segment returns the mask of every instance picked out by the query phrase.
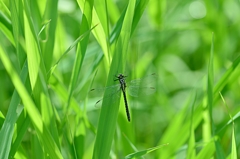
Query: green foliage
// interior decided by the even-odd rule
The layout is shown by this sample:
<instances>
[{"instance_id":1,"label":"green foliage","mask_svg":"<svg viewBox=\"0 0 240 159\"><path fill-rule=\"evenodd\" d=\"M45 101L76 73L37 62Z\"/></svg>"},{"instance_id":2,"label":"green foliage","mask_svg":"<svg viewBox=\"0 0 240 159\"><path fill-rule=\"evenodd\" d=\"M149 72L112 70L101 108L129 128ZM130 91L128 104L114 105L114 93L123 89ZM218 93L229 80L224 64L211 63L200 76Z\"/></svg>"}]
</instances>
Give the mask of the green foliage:
<instances>
[{"instance_id":1,"label":"green foliage","mask_svg":"<svg viewBox=\"0 0 240 159\"><path fill-rule=\"evenodd\" d=\"M240 64L239 47L240 2L234 0L224 1L159 1L139 0L123 1L79 0L75 1L69 0L1 0L0 5L0 99L0 159L15 158L19 159L30 158L73 158L77 159L86 158L102 159L111 158L187 158L191 159L220 158L239 158L240 128L239 124L240 109L238 105L240 101L239 84ZM124 105L123 98L108 98L111 89L95 94L91 89L118 84L114 79L119 72L127 75L127 81L154 73L158 75L156 88L157 92L152 95L138 98L127 96L130 108L131 122L127 121ZM98 100L102 101L96 106Z\"/></svg>"}]
</instances>

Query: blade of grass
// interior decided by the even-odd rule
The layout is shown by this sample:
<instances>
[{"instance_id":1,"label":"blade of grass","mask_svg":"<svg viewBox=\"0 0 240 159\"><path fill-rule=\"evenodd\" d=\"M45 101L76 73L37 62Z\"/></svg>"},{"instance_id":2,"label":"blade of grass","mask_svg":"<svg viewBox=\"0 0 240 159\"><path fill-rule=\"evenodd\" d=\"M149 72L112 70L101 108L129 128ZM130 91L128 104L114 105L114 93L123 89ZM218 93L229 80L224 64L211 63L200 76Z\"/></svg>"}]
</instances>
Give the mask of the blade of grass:
<instances>
[{"instance_id":1,"label":"blade of grass","mask_svg":"<svg viewBox=\"0 0 240 159\"><path fill-rule=\"evenodd\" d=\"M215 147L215 143L214 143L216 139L216 137L212 139L207 143L207 145L203 147L203 148L198 154L196 158L197 159L205 159L209 158L208 159L213 157L215 150L216 152Z\"/></svg>"},{"instance_id":2,"label":"blade of grass","mask_svg":"<svg viewBox=\"0 0 240 159\"><path fill-rule=\"evenodd\" d=\"M105 100L105 97L103 100L102 107L99 119L98 127L97 132L96 139L94 147L93 156L94 159L98 159L99 157L104 158L109 158L109 155L115 130L116 126L117 116L119 108L119 99L116 99L116 101L109 100ZM119 39L118 39L116 48L111 65L111 66L108 78L107 85L112 85L114 81L112 79L117 72L118 74L118 71L123 71L124 69L125 61L128 48L128 44L130 39L131 29L133 16L135 5L135 1L133 0L134 1L129 1L129 2L126 14L124 20L122 30ZM105 94L107 93L111 93L109 92L105 92Z\"/></svg>"},{"instance_id":3,"label":"blade of grass","mask_svg":"<svg viewBox=\"0 0 240 159\"><path fill-rule=\"evenodd\" d=\"M104 57L107 68L109 68L111 59L111 57L109 57L109 45L107 40L107 36L105 32L105 30L109 30L105 27L109 24L102 24L102 22L99 17L99 16L96 11L94 7L92 9L92 21L91 25L92 27L97 24L98 24L98 26L97 28L93 30L93 34L101 47L105 56ZM84 11L84 1L78 0L78 4L81 10ZM103 14L102 16L104 16Z\"/></svg>"},{"instance_id":4,"label":"blade of grass","mask_svg":"<svg viewBox=\"0 0 240 159\"><path fill-rule=\"evenodd\" d=\"M43 123L40 115L34 103L28 93L26 89L20 79L18 75L12 65L8 57L0 45L0 55L2 62L6 69L13 83L13 84L18 92L18 93L21 98L27 112L28 113L32 123L33 124L39 138L45 148L46 153L53 158L62 158L61 154L58 147L57 146L48 130L44 124Z\"/></svg>"},{"instance_id":5,"label":"blade of grass","mask_svg":"<svg viewBox=\"0 0 240 159\"><path fill-rule=\"evenodd\" d=\"M15 45L14 41L14 37L13 37L12 33L11 29L12 31L12 26L10 21L1 11L0 13L0 29L5 35L12 44Z\"/></svg>"},{"instance_id":6,"label":"blade of grass","mask_svg":"<svg viewBox=\"0 0 240 159\"><path fill-rule=\"evenodd\" d=\"M30 122L30 118L29 117L25 111L22 111L19 117L18 118L16 125L16 130L14 134L15 137L16 135L15 141L14 139L11 147L10 155L9 153L10 158L13 158L14 157L16 152L19 151L19 146L21 150L21 145L20 145L26 132L29 127Z\"/></svg>"},{"instance_id":7,"label":"blade of grass","mask_svg":"<svg viewBox=\"0 0 240 159\"><path fill-rule=\"evenodd\" d=\"M62 59L68 52L69 54L69 51L73 48L82 40L94 29L97 25L93 26L92 28L81 35L74 41L72 45L70 45L67 49L61 56L57 61L52 67L49 71L50 73L50 75L48 76L52 75L53 71L54 73L54 70Z\"/></svg>"},{"instance_id":8,"label":"blade of grass","mask_svg":"<svg viewBox=\"0 0 240 159\"><path fill-rule=\"evenodd\" d=\"M77 79L81 70L82 65L85 55L89 38L89 34L86 35L86 36L78 45L76 56L74 63L73 71L71 77L70 85L68 90L69 94L68 99L67 106L66 108L68 113L68 111L69 107L74 89L76 86ZM86 0L84 6L84 10L82 18L82 22L80 28L80 34L82 34L90 30L91 25L92 21L92 16L93 0ZM66 114L67 116L67 113Z\"/></svg>"},{"instance_id":9,"label":"blade of grass","mask_svg":"<svg viewBox=\"0 0 240 159\"><path fill-rule=\"evenodd\" d=\"M22 2L21 4L19 0L15 0L17 1L10 1L11 18L14 38L16 47L17 55L18 55L18 59L20 67L22 67L24 62L25 62L26 58L26 54L21 46L21 38L24 37L23 28L22 28L23 16L23 7Z\"/></svg>"},{"instance_id":10,"label":"blade of grass","mask_svg":"<svg viewBox=\"0 0 240 159\"><path fill-rule=\"evenodd\" d=\"M24 0L24 6L25 10L24 15L24 24L26 43L26 47L27 57L29 69L29 75L32 91L36 105L41 112L44 124L50 132L52 136L59 148L60 148L60 144L59 141L57 128L55 120L54 108L51 104L50 98L48 93L46 80L47 78L46 71L42 54L41 53L40 45L37 36L37 32L34 26L31 16L30 8L27 0Z\"/></svg>"},{"instance_id":11,"label":"blade of grass","mask_svg":"<svg viewBox=\"0 0 240 159\"><path fill-rule=\"evenodd\" d=\"M0 158L9 158L9 157L11 146L12 143L9 141L12 141L14 129L14 126L17 120L18 116L17 111L16 113L17 107L20 103L21 100L16 90L15 90L12 97L9 107L7 115L0 132L0 142L1 140L0 149ZM21 81L23 82L26 80L27 76L27 69L26 64L28 63L25 63L25 66L21 72L20 78L21 76Z\"/></svg>"},{"instance_id":12,"label":"blade of grass","mask_svg":"<svg viewBox=\"0 0 240 159\"><path fill-rule=\"evenodd\" d=\"M45 8L44 19L48 21L50 19L52 20L48 26L47 33L47 41L48 42L44 43L43 50L43 57L45 66L47 71L49 70L52 64L53 54L55 39L55 33L57 22L58 10L57 12L58 4L58 0L47 0L47 3L45 3L46 7Z\"/></svg>"},{"instance_id":13,"label":"blade of grass","mask_svg":"<svg viewBox=\"0 0 240 159\"><path fill-rule=\"evenodd\" d=\"M231 159L237 159L237 152L236 141L235 136L234 121L232 115L230 113L228 106L221 93L220 91L219 93L224 104L227 110L229 116L232 122L232 148L231 155L229 157L231 156Z\"/></svg>"},{"instance_id":14,"label":"blade of grass","mask_svg":"<svg viewBox=\"0 0 240 159\"><path fill-rule=\"evenodd\" d=\"M190 134L188 143L187 158L188 159L194 159L196 157L195 142L195 137L193 123L194 107L196 99L196 93L194 92L193 96L193 100L190 106L191 106L191 111L190 115L191 115L190 127L190 131L189 135Z\"/></svg>"},{"instance_id":15,"label":"blade of grass","mask_svg":"<svg viewBox=\"0 0 240 159\"><path fill-rule=\"evenodd\" d=\"M169 125L168 129L167 129L159 142L159 144L162 143L169 143L169 146L164 149L164 151L159 151L158 156L158 158L169 158L170 155L175 153L189 138L189 133L190 133L189 129L191 122L192 121L188 119L190 118L186 118L187 114L187 110L190 104L191 100L191 98L189 98L186 104L182 110L182 111L177 114L174 118ZM199 124L201 123L202 119L202 110L201 106L198 106L194 111L193 118L192 122L193 121L192 125L193 129L196 129Z\"/></svg>"},{"instance_id":16,"label":"blade of grass","mask_svg":"<svg viewBox=\"0 0 240 159\"><path fill-rule=\"evenodd\" d=\"M131 28L132 28L131 31L131 36L134 31L144 11L147 5L149 0L137 0L134 12L133 22ZM126 9L128 8L126 8L121 15L121 16L114 27L113 30L110 35L110 44L113 44L114 41L117 40L120 34L124 18L124 17L126 13Z\"/></svg>"},{"instance_id":17,"label":"blade of grass","mask_svg":"<svg viewBox=\"0 0 240 159\"><path fill-rule=\"evenodd\" d=\"M211 127L211 135L214 136L215 136L216 132L215 131L215 125L213 119L212 113L214 97L213 87L214 83L214 72L213 68L214 52L214 34L212 34L212 40L210 56L208 72L208 85L207 89L208 103L208 109L206 113L209 113L209 119L210 117L209 126L207 122L208 127ZM216 154L217 158L222 158L224 159L225 157L224 153L218 140L215 141L216 150ZM207 138L205 139L209 140L209 138ZM207 116L206 114L206 118L208 118ZM205 130L205 131L209 131L207 130L209 129ZM207 133L209 132L205 132Z\"/></svg>"},{"instance_id":18,"label":"blade of grass","mask_svg":"<svg viewBox=\"0 0 240 159\"><path fill-rule=\"evenodd\" d=\"M140 151L130 154L125 157L125 159L129 159L142 157L144 155L148 154L161 148L164 146L167 146L169 144L162 144L164 145L160 145L155 147L149 148L145 150Z\"/></svg>"}]
</instances>

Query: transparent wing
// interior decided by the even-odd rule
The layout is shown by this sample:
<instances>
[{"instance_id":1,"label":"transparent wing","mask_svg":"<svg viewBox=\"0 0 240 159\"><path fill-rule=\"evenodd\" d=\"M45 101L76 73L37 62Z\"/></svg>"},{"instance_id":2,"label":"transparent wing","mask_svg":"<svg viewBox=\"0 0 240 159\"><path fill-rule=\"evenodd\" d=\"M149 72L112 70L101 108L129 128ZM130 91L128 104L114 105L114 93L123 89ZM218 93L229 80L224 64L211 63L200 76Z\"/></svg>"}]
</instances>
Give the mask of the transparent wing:
<instances>
[{"instance_id":1,"label":"transparent wing","mask_svg":"<svg viewBox=\"0 0 240 159\"><path fill-rule=\"evenodd\" d=\"M127 84L127 90L129 95L136 97L147 95L154 94L152 93L156 92L156 86L157 78L157 74L153 73L155 74L152 74L143 78L139 79L137 79L133 80L128 83Z\"/></svg>"},{"instance_id":2,"label":"transparent wing","mask_svg":"<svg viewBox=\"0 0 240 159\"><path fill-rule=\"evenodd\" d=\"M98 96L103 96L104 92L105 94L104 96L105 100L111 100L115 98L119 98L121 96L119 95L120 89L120 84L115 84L117 85L107 86L109 87L97 88L91 89L90 92L97 95ZM98 108L100 108L102 104L103 98L99 99L97 102L96 100L95 106Z\"/></svg>"}]
</instances>

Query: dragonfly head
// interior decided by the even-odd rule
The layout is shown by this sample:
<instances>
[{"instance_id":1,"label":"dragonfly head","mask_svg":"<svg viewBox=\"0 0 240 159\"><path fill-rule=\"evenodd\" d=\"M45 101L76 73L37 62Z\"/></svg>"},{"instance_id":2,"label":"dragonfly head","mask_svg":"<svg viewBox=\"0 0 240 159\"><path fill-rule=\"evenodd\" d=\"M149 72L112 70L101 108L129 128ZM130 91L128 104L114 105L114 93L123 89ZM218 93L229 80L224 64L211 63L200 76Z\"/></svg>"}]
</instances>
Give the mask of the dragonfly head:
<instances>
[{"instance_id":1,"label":"dragonfly head","mask_svg":"<svg viewBox=\"0 0 240 159\"><path fill-rule=\"evenodd\" d=\"M128 77L122 74L119 74L115 77L118 79L122 79L126 77Z\"/></svg>"}]
</instances>

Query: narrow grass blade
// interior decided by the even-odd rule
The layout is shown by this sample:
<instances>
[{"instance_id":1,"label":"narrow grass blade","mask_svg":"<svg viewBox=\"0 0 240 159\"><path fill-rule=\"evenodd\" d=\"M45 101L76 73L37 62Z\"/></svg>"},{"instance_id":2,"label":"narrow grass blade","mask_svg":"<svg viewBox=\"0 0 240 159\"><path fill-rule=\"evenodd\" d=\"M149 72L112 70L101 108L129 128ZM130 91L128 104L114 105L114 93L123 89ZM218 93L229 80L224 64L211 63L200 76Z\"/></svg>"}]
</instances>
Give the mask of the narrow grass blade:
<instances>
[{"instance_id":1,"label":"narrow grass blade","mask_svg":"<svg viewBox=\"0 0 240 159\"><path fill-rule=\"evenodd\" d=\"M89 33L98 25L96 25L93 27L92 28L81 35L74 41L72 45L68 47L68 48L57 61L52 67L49 71L50 72L49 76L53 74L52 73L54 72L54 70L62 59L68 52L69 54L69 51L73 48L82 40L88 35L89 35Z\"/></svg>"},{"instance_id":2,"label":"narrow grass blade","mask_svg":"<svg viewBox=\"0 0 240 159\"><path fill-rule=\"evenodd\" d=\"M3 124L2 128L0 132L0 142L1 140L0 148L0 158L9 158L9 155L12 142L11 143L12 139L14 130L14 127L18 117L18 115L16 111L18 106L19 105L21 100L16 90L15 90L12 97L9 107L8 112L6 116L6 118ZM23 83L24 83L27 77L27 69L26 64L28 63L25 63L25 68L24 66L20 76Z\"/></svg>"},{"instance_id":3,"label":"narrow grass blade","mask_svg":"<svg viewBox=\"0 0 240 159\"><path fill-rule=\"evenodd\" d=\"M119 99L116 99L117 101L103 99L102 107L100 115L99 120L96 139L94 147L93 157L94 159L103 158L109 158L109 155L115 131L117 118L119 107ZM124 20L122 29L121 34L118 40L116 48L111 65L110 72L108 78L107 85L112 85L114 81L112 79L119 71L123 71L124 69L125 62L126 56L128 49L128 44L130 39L132 22L135 5L135 1L133 0L134 1L129 1L129 2L126 14L124 18ZM104 94L108 93L110 92L104 92L106 93Z\"/></svg>"},{"instance_id":4,"label":"narrow grass blade","mask_svg":"<svg viewBox=\"0 0 240 159\"><path fill-rule=\"evenodd\" d=\"M213 66L214 50L214 34L212 34L212 42L210 56L209 64L208 69L208 77L207 88L208 104L208 109L209 113L208 111L210 117L210 121L209 125L211 128L211 132L214 137L214 128L215 130L214 126L212 114L213 104L213 92L214 76ZM209 137L208 139L210 139Z\"/></svg>"},{"instance_id":5,"label":"narrow grass blade","mask_svg":"<svg viewBox=\"0 0 240 159\"><path fill-rule=\"evenodd\" d=\"M132 28L131 31L131 36L134 31L144 11L147 5L149 0L138 0L136 1L136 5L135 7L133 20L131 28ZM117 22L110 35L110 44L113 44L115 40L117 40L121 32L121 30L123 23L126 12L126 8L121 15L121 16Z\"/></svg>"},{"instance_id":6,"label":"narrow grass blade","mask_svg":"<svg viewBox=\"0 0 240 159\"><path fill-rule=\"evenodd\" d=\"M87 45L89 38L89 34L87 34L86 38L83 39L79 44L77 49L76 58L74 62L73 72L72 73L71 78L70 85L68 90L69 94L67 105L67 113L69 108L69 107L73 92L75 87L76 87L76 83L82 66L83 60L84 59L87 47ZM84 10L82 18L82 22L80 28L80 34L82 34L90 30L91 25L92 21L92 16L93 0L86 0L84 6Z\"/></svg>"},{"instance_id":7,"label":"narrow grass blade","mask_svg":"<svg viewBox=\"0 0 240 159\"><path fill-rule=\"evenodd\" d=\"M92 9L92 22L91 26L93 27L94 25L98 24L98 26L97 28L93 30L93 34L101 47L105 56L104 57L105 61L107 66L110 66L111 57L110 59L109 55L109 51L108 44L109 46L107 39L106 41L107 37L107 33L105 33L105 29L106 30L108 29L104 27L108 24L102 24L100 19L102 19L98 17L100 16L104 16L102 15L98 15L94 7ZM82 11L84 11L84 1L80 0L77 1L79 6Z\"/></svg>"},{"instance_id":8,"label":"narrow grass blade","mask_svg":"<svg viewBox=\"0 0 240 159\"><path fill-rule=\"evenodd\" d=\"M215 138L211 139L207 144L207 146L206 144L198 154L196 158L197 159L208 159L213 157L214 156L214 152L216 151L215 147L215 143L213 142L215 142Z\"/></svg>"},{"instance_id":9,"label":"narrow grass blade","mask_svg":"<svg viewBox=\"0 0 240 159\"><path fill-rule=\"evenodd\" d=\"M14 1L10 1L11 18L13 31L14 38L16 50L17 52L18 60L20 68L22 67L26 59L26 54L20 43L23 40L20 38L24 37L23 27L21 22L23 22L23 7L22 3L18 0Z\"/></svg>"},{"instance_id":10,"label":"narrow grass blade","mask_svg":"<svg viewBox=\"0 0 240 159\"><path fill-rule=\"evenodd\" d=\"M163 147L163 146L167 146L169 144L165 144L151 148L149 148L145 150L139 151L128 155L124 158L127 159L138 158L150 153L159 149Z\"/></svg>"},{"instance_id":11,"label":"narrow grass blade","mask_svg":"<svg viewBox=\"0 0 240 159\"><path fill-rule=\"evenodd\" d=\"M9 41L11 41L11 43L15 46L14 38L12 34L12 26L10 21L1 11L0 14L0 23L1 21L0 26L0 30L2 31ZM2 2L1 0L0 2Z\"/></svg>"},{"instance_id":12,"label":"narrow grass blade","mask_svg":"<svg viewBox=\"0 0 240 159\"><path fill-rule=\"evenodd\" d=\"M44 4L46 5L45 9L44 18L43 20L47 20L47 21L51 20L50 25L48 25L47 34L47 39L46 43L43 44L43 57L45 66L47 71L49 70L52 64L53 54L55 39L55 33L57 22L58 10L58 0L46 0L48 1Z\"/></svg>"},{"instance_id":13,"label":"narrow grass blade","mask_svg":"<svg viewBox=\"0 0 240 159\"><path fill-rule=\"evenodd\" d=\"M48 154L53 158L62 158L60 151L53 139L51 135L46 127L43 123L40 115L35 105L24 86L15 70L8 57L2 48L1 46L0 49L0 55L2 62L6 69L11 79L13 84L18 92L21 98L27 112L28 113L32 123L33 124L38 136L39 140L42 142L46 152Z\"/></svg>"},{"instance_id":14,"label":"narrow grass blade","mask_svg":"<svg viewBox=\"0 0 240 159\"><path fill-rule=\"evenodd\" d=\"M214 97L214 93L213 89L214 79L213 62L214 56L214 35L213 33L212 38L211 51L210 56L208 72L208 85L207 89L208 101L208 108L210 120L209 126L211 127L211 135L214 136L215 136L216 132L215 131L215 126L212 115L214 113L212 113ZM216 140L215 142L216 150L216 154L217 158L221 159L222 158L224 159L225 157L224 153L221 147L219 140ZM205 130L207 131L209 130ZM209 132L205 132L207 133Z\"/></svg>"},{"instance_id":15,"label":"narrow grass blade","mask_svg":"<svg viewBox=\"0 0 240 159\"><path fill-rule=\"evenodd\" d=\"M195 141L195 137L193 123L194 107L196 98L196 94L194 91L193 96L193 101L190 106L191 106L191 114L190 112L191 118L190 129L190 133L188 134L190 134L188 143L187 158L188 159L194 159L196 156Z\"/></svg>"},{"instance_id":16,"label":"narrow grass blade","mask_svg":"<svg viewBox=\"0 0 240 159\"><path fill-rule=\"evenodd\" d=\"M234 120L231 114L230 113L228 106L221 93L219 91L219 93L224 104L226 108L230 118L232 122L232 149L230 157L231 155L231 159L237 159L237 153L236 140L235 135L234 124Z\"/></svg>"},{"instance_id":17,"label":"narrow grass blade","mask_svg":"<svg viewBox=\"0 0 240 159\"><path fill-rule=\"evenodd\" d=\"M18 118L16 125L16 130L14 134L16 136L17 136L13 141L11 148L10 154L10 158L13 158L14 157L16 152L19 151L19 147L21 147L21 145L20 145L26 132L29 127L30 122L31 122L29 117L25 111L22 111L19 117Z\"/></svg>"},{"instance_id":18,"label":"narrow grass blade","mask_svg":"<svg viewBox=\"0 0 240 159\"><path fill-rule=\"evenodd\" d=\"M237 148L235 134L234 125L233 123L232 136L232 145L231 149L232 147L231 155L231 159L237 159L238 158L237 155L238 157L237 152Z\"/></svg>"},{"instance_id":19,"label":"narrow grass blade","mask_svg":"<svg viewBox=\"0 0 240 159\"><path fill-rule=\"evenodd\" d=\"M169 158L169 154L173 154L185 143L186 143L189 138L190 133L189 128L190 128L191 120L189 119L189 115L187 114L188 110L187 112L189 106L192 101L191 98L189 98L186 104L182 110L182 111L178 113L179 114L175 116L169 125L168 129L167 129L159 142L159 144L164 143L169 143L169 147L168 145L163 151L159 151L158 156L158 158ZM194 111L192 123L192 129L196 129L197 126L201 123L202 119L202 113L203 111L201 106L198 106ZM187 116L188 118L185 117Z\"/></svg>"},{"instance_id":20,"label":"narrow grass blade","mask_svg":"<svg viewBox=\"0 0 240 159\"><path fill-rule=\"evenodd\" d=\"M51 103L49 95L47 88L47 82L46 84L47 78L45 66L45 65L37 35L37 32L32 20L31 15L29 4L28 0L24 0L24 6L25 10L24 15L24 24L26 43L26 48L28 64L30 82L34 100L38 109L41 110L42 117L44 124L50 132L52 136L59 148L60 148L60 145L58 137L58 133L56 125L55 118L54 109Z\"/></svg>"}]
</instances>

